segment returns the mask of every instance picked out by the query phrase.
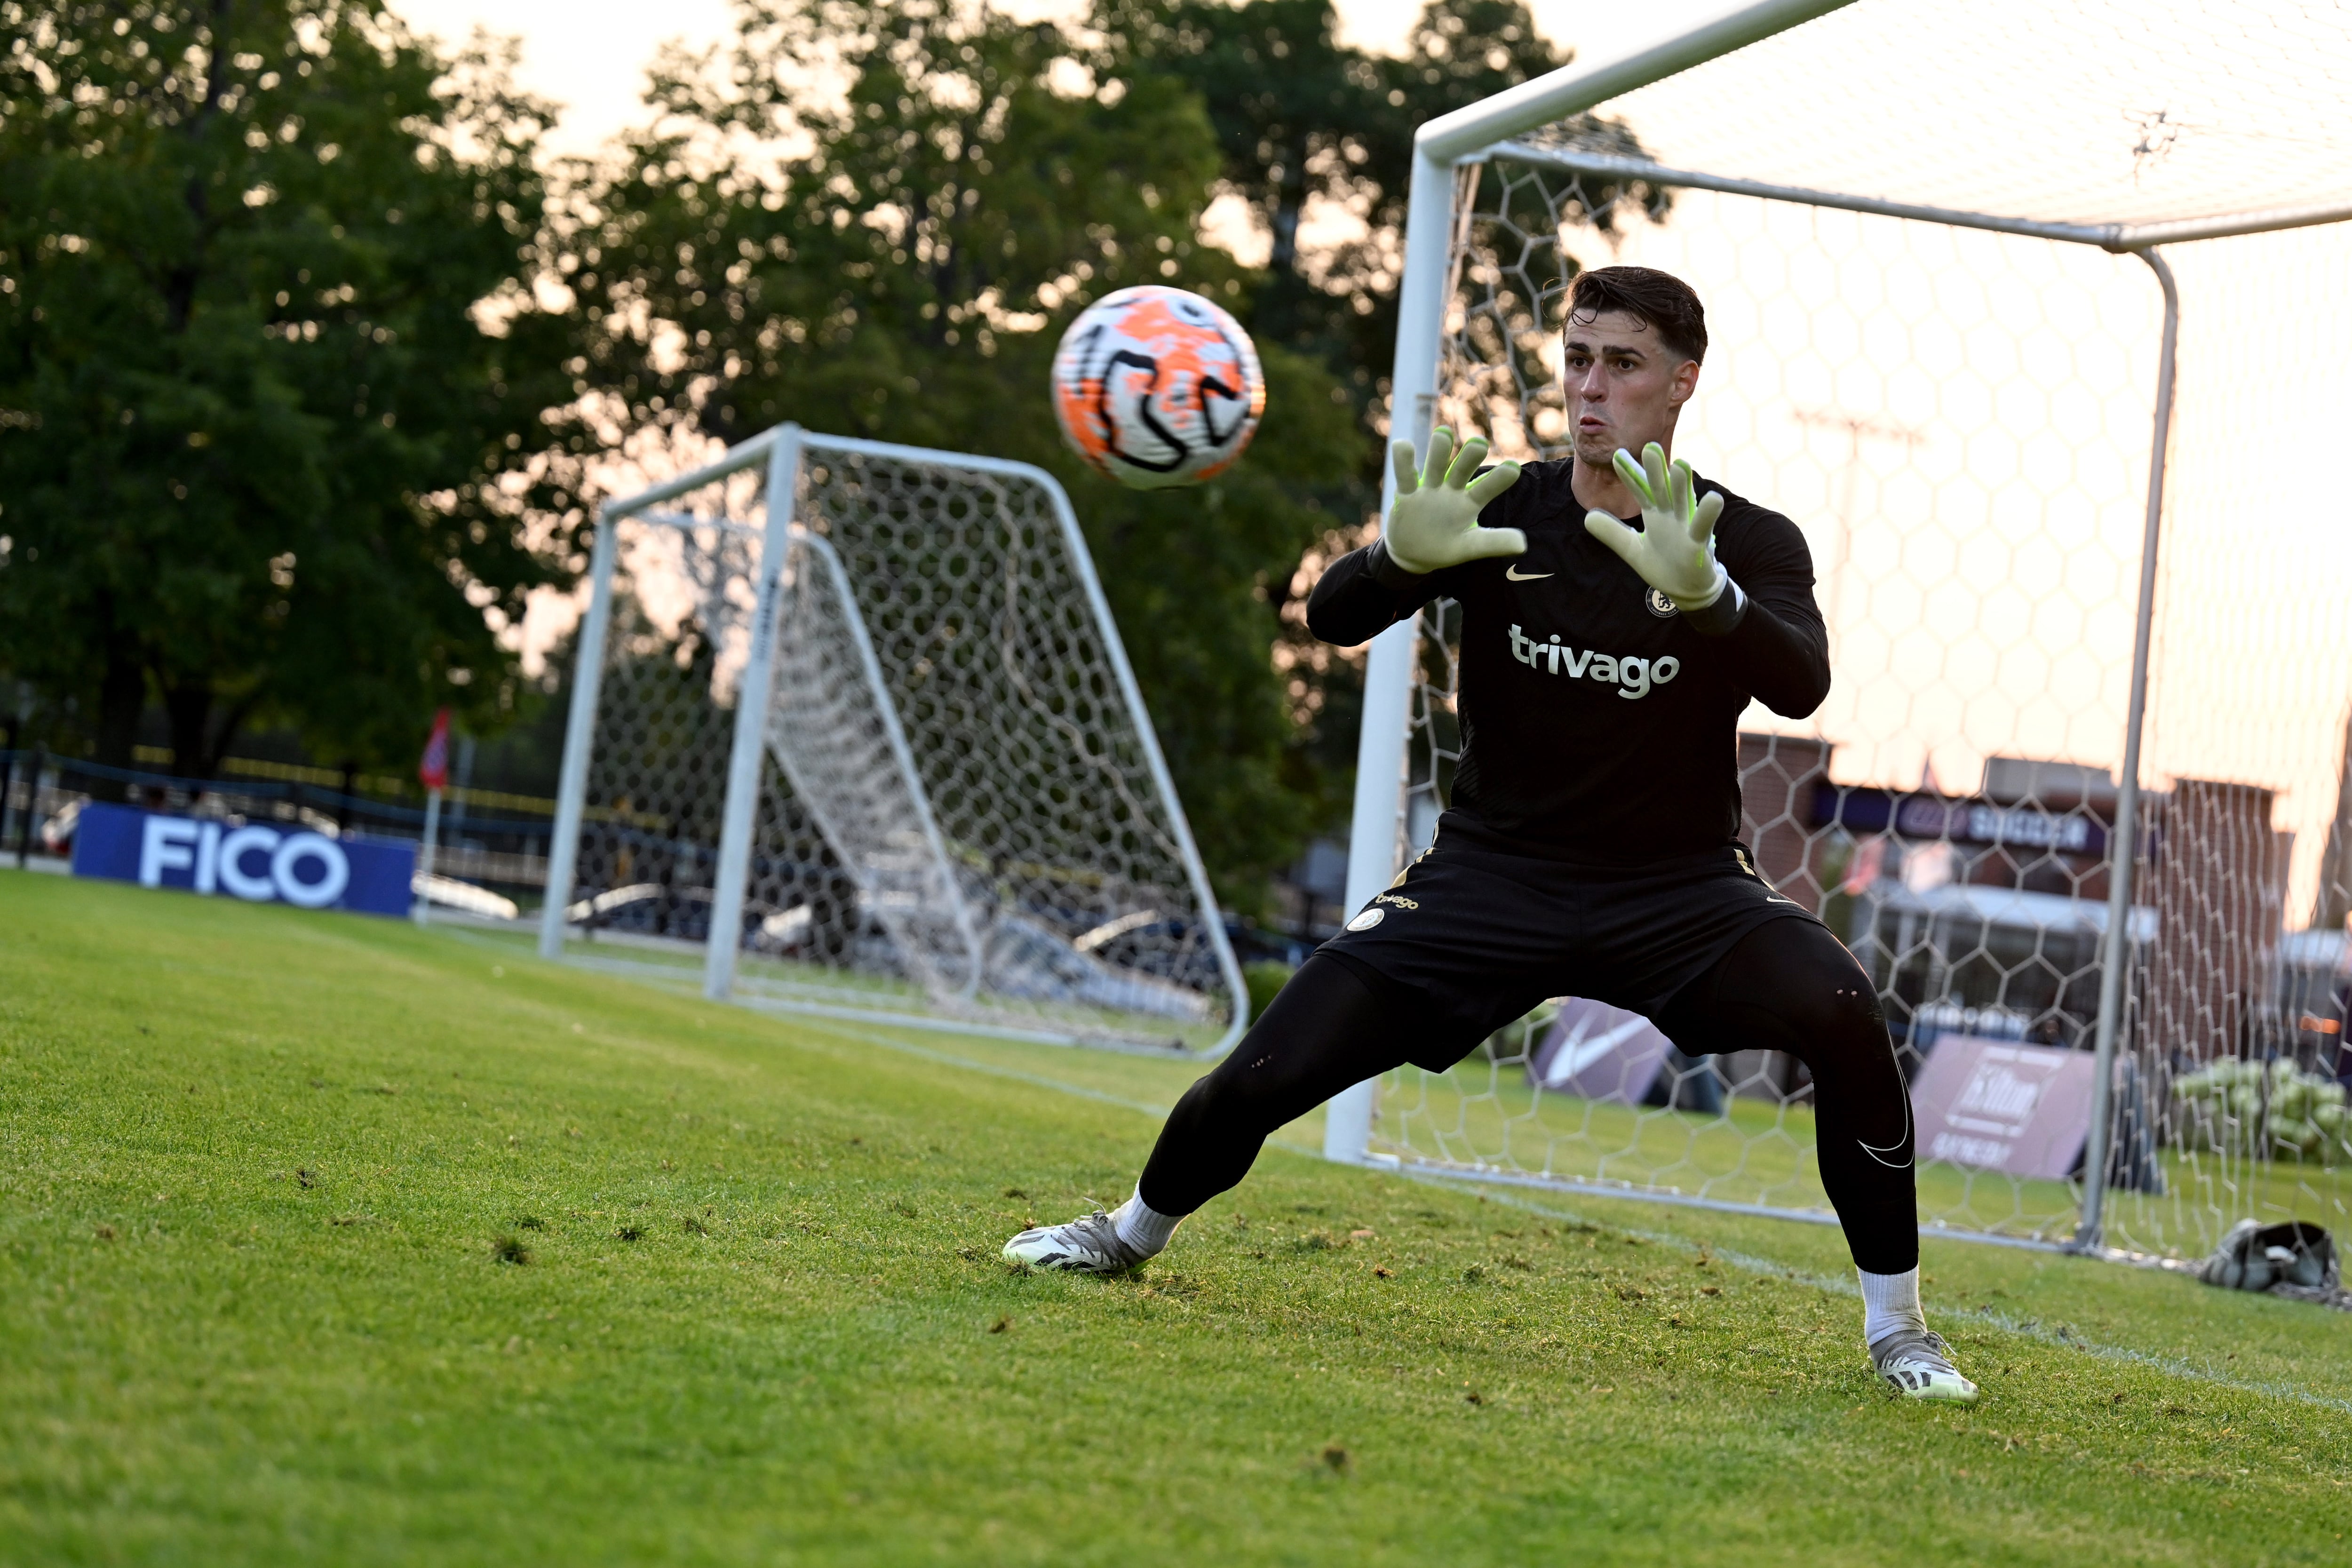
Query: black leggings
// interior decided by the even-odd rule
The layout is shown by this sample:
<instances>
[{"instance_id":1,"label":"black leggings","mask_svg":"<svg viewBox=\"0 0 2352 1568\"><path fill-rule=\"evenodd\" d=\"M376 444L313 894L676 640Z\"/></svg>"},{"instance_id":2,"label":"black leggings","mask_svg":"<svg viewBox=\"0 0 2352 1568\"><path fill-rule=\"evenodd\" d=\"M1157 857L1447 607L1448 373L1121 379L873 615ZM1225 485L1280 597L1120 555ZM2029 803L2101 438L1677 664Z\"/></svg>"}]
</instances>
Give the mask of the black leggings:
<instances>
[{"instance_id":1,"label":"black leggings","mask_svg":"<svg viewBox=\"0 0 2352 1568\"><path fill-rule=\"evenodd\" d=\"M1903 1273L1918 1261L1910 1105L1873 986L1856 961L1826 928L1811 920L1785 917L1759 927L1672 999L1654 1020L1661 1031L1691 1056L1760 1047L1783 1050L1806 1064L1813 1079L1819 1168L1857 1267L1874 1273ZM1342 958L1318 952L1290 980L1233 1053L1191 1088L1172 1110L1140 1179L1141 1200L1159 1214L1185 1215L1241 1182L1270 1133L1357 1082L1430 1055L1429 1024L1410 1002Z\"/></svg>"}]
</instances>

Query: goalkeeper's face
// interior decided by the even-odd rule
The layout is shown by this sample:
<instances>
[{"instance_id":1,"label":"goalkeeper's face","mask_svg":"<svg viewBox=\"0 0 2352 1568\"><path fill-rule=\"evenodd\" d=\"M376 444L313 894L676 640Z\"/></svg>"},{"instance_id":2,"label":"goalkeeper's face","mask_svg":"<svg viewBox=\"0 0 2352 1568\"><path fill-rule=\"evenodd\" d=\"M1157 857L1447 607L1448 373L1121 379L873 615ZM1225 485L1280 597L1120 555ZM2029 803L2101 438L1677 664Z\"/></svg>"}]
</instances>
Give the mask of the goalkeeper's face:
<instances>
[{"instance_id":1,"label":"goalkeeper's face","mask_svg":"<svg viewBox=\"0 0 2352 1568\"><path fill-rule=\"evenodd\" d=\"M1563 388L1573 425L1575 452L1580 463L1607 471L1617 449L1639 453L1647 442L1658 442L1671 453L1673 433L1680 408L1695 391L1699 363L1665 347L1654 326L1629 312L1610 310L1590 315L1571 314L1565 325Z\"/></svg>"}]
</instances>

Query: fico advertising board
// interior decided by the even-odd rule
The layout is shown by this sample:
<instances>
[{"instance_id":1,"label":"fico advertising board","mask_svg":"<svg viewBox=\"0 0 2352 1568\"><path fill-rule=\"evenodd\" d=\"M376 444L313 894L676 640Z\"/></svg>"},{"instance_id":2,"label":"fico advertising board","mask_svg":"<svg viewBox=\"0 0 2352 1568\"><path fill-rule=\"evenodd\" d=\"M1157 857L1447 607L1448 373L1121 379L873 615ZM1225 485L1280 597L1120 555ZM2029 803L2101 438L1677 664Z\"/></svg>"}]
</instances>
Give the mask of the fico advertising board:
<instances>
[{"instance_id":1,"label":"fico advertising board","mask_svg":"<svg viewBox=\"0 0 2352 1568\"><path fill-rule=\"evenodd\" d=\"M1918 1157L2026 1176L2064 1180L2083 1158L2091 1116L2096 1062L2090 1052L1945 1033L1938 1037L1913 1089Z\"/></svg>"},{"instance_id":2,"label":"fico advertising board","mask_svg":"<svg viewBox=\"0 0 2352 1568\"><path fill-rule=\"evenodd\" d=\"M313 831L257 822L240 826L93 803L84 807L77 821L72 865L75 874L258 901L282 901L299 907L404 916L410 908L415 847L404 842L332 838Z\"/></svg>"}]
</instances>

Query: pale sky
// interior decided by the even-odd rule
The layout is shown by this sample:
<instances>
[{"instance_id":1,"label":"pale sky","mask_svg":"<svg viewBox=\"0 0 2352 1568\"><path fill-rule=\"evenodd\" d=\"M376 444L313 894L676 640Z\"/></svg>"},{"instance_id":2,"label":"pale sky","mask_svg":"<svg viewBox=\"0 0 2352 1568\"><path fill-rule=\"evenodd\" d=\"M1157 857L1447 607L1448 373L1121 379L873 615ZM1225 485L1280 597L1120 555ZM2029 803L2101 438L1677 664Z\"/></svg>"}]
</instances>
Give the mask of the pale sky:
<instances>
[{"instance_id":1,"label":"pale sky","mask_svg":"<svg viewBox=\"0 0 2352 1568\"><path fill-rule=\"evenodd\" d=\"M661 45L673 39L703 47L730 37L729 0L668 0L655 5L614 0L393 0L393 8L417 28L455 45L478 27L522 40L521 85L566 107L551 147L563 153L588 153L638 117L645 68ZM1725 9L1727 0L1648 0L1640 5L1579 4L1567 0L1534 0L1531 7L1546 35L1589 58ZM1369 49L1391 49L1400 44L1419 7L1421 0L1338 0L1345 38ZM999 0L1000 8L1015 14L1069 15L1084 8L1069 0Z\"/></svg>"}]
</instances>

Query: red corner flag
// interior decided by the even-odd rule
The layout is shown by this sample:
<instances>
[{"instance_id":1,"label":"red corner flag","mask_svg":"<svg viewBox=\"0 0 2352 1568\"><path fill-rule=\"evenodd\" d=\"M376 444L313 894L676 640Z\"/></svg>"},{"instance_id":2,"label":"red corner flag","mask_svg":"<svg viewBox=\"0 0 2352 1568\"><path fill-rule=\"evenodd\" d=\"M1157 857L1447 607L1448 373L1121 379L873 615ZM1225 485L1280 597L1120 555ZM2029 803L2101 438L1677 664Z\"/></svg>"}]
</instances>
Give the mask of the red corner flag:
<instances>
[{"instance_id":1,"label":"red corner flag","mask_svg":"<svg viewBox=\"0 0 2352 1568\"><path fill-rule=\"evenodd\" d=\"M437 710L432 730L418 765L418 778L428 790L438 791L446 788L448 775L449 710L445 707Z\"/></svg>"}]
</instances>

